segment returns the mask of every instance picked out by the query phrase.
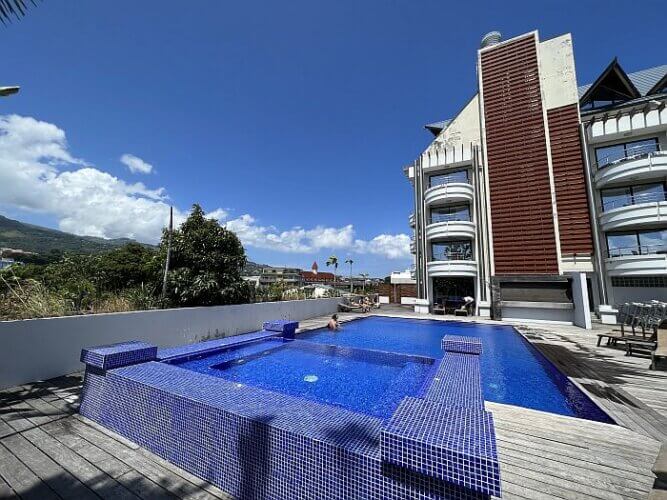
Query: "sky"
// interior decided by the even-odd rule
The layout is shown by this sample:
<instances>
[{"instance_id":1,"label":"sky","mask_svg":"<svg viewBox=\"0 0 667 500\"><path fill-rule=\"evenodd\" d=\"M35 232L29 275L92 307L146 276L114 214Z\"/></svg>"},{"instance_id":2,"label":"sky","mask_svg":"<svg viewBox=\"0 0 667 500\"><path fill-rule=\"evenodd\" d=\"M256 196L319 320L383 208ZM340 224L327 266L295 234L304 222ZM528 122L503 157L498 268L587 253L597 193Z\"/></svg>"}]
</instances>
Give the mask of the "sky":
<instances>
[{"instance_id":1,"label":"sky","mask_svg":"<svg viewBox=\"0 0 667 500\"><path fill-rule=\"evenodd\" d=\"M593 80L615 55L628 72L667 63L663 41L663 2L642 0L642 22L628 22L627 1L451 2L424 0L341 1L295 0L288 2L199 0L192 2L169 0L60 1L42 0L22 20L0 28L0 85L22 85L19 95L0 99L0 215L71 232L108 238L129 237L155 244L173 206L180 221L194 202L240 236L250 259L258 263L308 268L316 260L322 269L329 254L354 261L353 272L381 276L410 266L408 214L412 211L412 192L401 168L416 158L432 139L422 125L454 116L476 91L475 53L485 32L498 29L506 39L538 28L541 39L572 32L579 84Z\"/></svg>"}]
</instances>

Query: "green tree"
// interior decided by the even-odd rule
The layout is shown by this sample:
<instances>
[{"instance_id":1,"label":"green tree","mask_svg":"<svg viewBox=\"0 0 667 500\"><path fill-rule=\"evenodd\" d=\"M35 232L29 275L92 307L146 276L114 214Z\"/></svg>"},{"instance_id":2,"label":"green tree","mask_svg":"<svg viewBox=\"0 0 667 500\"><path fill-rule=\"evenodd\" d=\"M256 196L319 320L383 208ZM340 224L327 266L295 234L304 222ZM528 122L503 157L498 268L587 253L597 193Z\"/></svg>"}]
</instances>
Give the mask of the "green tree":
<instances>
[{"instance_id":1,"label":"green tree","mask_svg":"<svg viewBox=\"0 0 667 500\"><path fill-rule=\"evenodd\" d=\"M244 249L239 239L234 233L219 225L216 220L205 217L205 213L199 205L194 204L190 215L180 228L173 231L170 267L167 278L167 300L174 305L193 306L232 304L249 302L252 292L249 285L241 277L241 272L247 261ZM160 246L160 255L163 260L166 256L168 233L165 229Z\"/></svg>"},{"instance_id":2,"label":"green tree","mask_svg":"<svg viewBox=\"0 0 667 500\"><path fill-rule=\"evenodd\" d=\"M0 0L0 22L5 24L13 18L18 19L25 15L28 5L25 0ZM34 0L29 3L35 5Z\"/></svg>"},{"instance_id":3,"label":"green tree","mask_svg":"<svg viewBox=\"0 0 667 500\"><path fill-rule=\"evenodd\" d=\"M98 273L104 278L103 289L110 291L118 291L130 288L140 287L154 280L156 268L159 264L156 251L138 243L129 243L121 247L99 255L98 264Z\"/></svg>"},{"instance_id":4,"label":"green tree","mask_svg":"<svg viewBox=\"0 0 667 500\"><path fill-rule=\"evenodd\" d=\"M327 267L332 266L334 267L334 284L336 281L336 274L339 261L338 260L337 256L333 255L327 259L326 264Z\"/></svg>"},{"instance_id":5,"label":"green tree","mask_svg":"<svg viewBox=\"0 0 667 500\"><path fill-rule=\"evenodd\" d=\"M354 262L351 258L349 258L345 260L345 263L349 264L350 270L349 278L350 280L350 291L352 294L353 290L352 270L352 266Z\"/></svg>"}]
</instances>

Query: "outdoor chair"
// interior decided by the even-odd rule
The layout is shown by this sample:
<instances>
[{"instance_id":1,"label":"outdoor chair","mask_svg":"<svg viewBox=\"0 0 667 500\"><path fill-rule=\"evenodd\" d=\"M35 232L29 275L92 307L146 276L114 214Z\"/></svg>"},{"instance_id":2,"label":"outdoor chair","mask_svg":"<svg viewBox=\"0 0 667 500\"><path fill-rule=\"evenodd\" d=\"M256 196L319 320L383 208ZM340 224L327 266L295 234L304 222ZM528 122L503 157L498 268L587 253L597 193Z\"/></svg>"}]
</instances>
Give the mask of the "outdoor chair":
<instances>
[{"instance_id":1,"label":"outdoor chair","mask_svg":"<svg viewBox=\"0 0 667 500\"><path fill-rule=\"evenodd\" d=\"M620 329L616 328L609 332L601 333L597 334L598 338L597 346L599 347L603 338L607 338L607 345L617 345L618 342L626 342L626 354L631 355L633 347L650 347L651 343L655 343L655 337L658 326L667 318L667 304L659 301L652 301L651 303L645 304L640 303L624 304L619 308L620 312ZM641 328L641 335L637 334L638 328ZM635 342L628 347L627 342ZM630 329L632 333L627 330Z\"/></svg>"},{"instance_id":2,"label":"outdoor chair","mask_svg":"<svg viewBox=\"0 0 667 500\"><path fill-rule=\"evenodd\" d=\"M437 299L434 304L432 312L434 313L432 314L440 314L444 315L445 313L445 309L444 300L442 299Z\"/></svg>"},{"instance_id":3,"label":"outdoor chair","mask_svg":"<svg viewBox=\"0 0 667 500\"><path fill-rule=\"evenodd\" d=\"M667 322L663 321L657 331L657 344L655 349L651 353L651 362L650 369L656 370L658 360L663 358L667 358ZM667 465L667 456L664 461Z\"/></svg>"}]
</instances>

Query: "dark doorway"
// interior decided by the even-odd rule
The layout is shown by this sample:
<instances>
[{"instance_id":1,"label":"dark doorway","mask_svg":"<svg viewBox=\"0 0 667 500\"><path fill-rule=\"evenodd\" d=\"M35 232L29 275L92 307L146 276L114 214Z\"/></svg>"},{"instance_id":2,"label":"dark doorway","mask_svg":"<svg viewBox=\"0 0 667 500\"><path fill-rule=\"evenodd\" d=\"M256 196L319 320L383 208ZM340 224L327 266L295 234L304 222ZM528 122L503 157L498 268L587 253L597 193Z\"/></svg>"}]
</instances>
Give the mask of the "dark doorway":
<instances>
[{"instance_id":1,"label":"dark doorway","mask_svg":"<svg viewBox=\"0 0 667 500\"><path fill-rule=\"evenodd\" d=\"M469 296L475 298L475 293L474 278L460 277L439 277L433 279L433 304L441 305L448 309L454 309L460 307L464 302L463 297Z\"/></svg>"}]
</instances>

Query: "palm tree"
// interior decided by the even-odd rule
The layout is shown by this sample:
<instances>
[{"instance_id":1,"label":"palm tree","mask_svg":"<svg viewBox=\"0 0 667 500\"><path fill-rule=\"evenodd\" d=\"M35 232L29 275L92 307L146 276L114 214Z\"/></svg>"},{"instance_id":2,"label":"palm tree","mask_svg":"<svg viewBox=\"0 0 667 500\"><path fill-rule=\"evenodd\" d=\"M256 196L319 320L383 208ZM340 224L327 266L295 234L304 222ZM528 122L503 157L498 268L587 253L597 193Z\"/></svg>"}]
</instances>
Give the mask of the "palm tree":
<instances>
[{"instance_id":1,"label":"palm tree","mask_svg":"<svg viewBox=\"0 0 667 500\"><path fill-rule=\"evenodd\" d=\"M27 8L26 0L0 0L0 22L6 25L14 16L17 20L26 15ZM36 5L35 0L30 0L31 5Z\"/></svg>"},{"instance_id":2,"label":"palm tree","mask_svg":"<svg viewBox=\"0 0 667 500\"><path fill-rule=\"evenodd\" d=\"M350 268L350 293L354 292L353 291L352 269L352 266L354 262L351 258L349 258L345 260L345 263L349 264Z\"/></svg>"},{"instance_id":3,"label":"palm tree","mask_svg":"<svg viewBox=\"0 0 667 500\"><path fill-rule=\"evenodd\" d=\"M362 290L365 295L365 285L366 281L369 276L369 274L367 273L360 273L360 277L361 276L363 280L362 283Z\"/></svg>"},{"instance_id":4,"label":"palm tree","mask_svg":"<svg viewBox=\"0 0 667 500\"><path fill-rule=\"evenodd\" d=\"M327 267L332 266L334 267L334 285L335 287L336 279L336 273L338 265L338 259L334 254L327 259L326 264Z\"/></svg>"}]
</instances>

